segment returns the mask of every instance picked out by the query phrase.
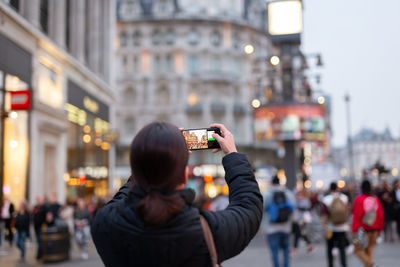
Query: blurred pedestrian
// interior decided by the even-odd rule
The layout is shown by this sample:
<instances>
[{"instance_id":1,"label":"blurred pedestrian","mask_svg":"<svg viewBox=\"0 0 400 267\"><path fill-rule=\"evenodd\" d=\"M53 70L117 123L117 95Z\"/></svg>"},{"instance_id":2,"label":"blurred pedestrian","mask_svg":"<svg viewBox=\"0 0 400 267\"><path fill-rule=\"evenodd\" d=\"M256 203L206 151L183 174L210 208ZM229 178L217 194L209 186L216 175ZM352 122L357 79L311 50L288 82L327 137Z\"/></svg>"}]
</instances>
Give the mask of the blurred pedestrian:
<instances>
[{"instance_id":1,"label":"blurred pedestrian","mask_svg":"<svg viewBox=\"0 0 400 267\"><path fill-rule=\"evenodd\" d=\"M348 220L349 214L349 201L347 196L340 192L336 182L332 182L330 185L330 190L329 194L324 197L322 201L323 203L322 218L323 228L325 233L325 237L327 241L327 258L329 267L334 267L334 259L332 251L335 247L338 248L340 256L340 260L342 267L347 267L346 248L349 243L346 234L349 230Z\"/></svg>"},{"instance_id":2,"label":"blurred pedestrian","mask_svg":"<svg viewBox=\"0 0 400 267\"><path fill-rule=\"evenodd\" d=\"M70 200L67 200L61 208L59 214L60 214L60 218L66 222L68 226L69 233L72 235L74 232L74 208Z\"/></svg>"},{"instance_id":3,"label":"blurred pedestrian","mask_svg":"<svg viewBox=\"0 0 400 267\"><path fill-rule=\"evenodd\" d=\"M381 203L377 197L372 194L372 188L371 184L368 180L364 180L361 185L361 192L363 193L356 198L354 203L353 212L352 231L355 236L357 236L355 244L355 250L354 252L366 267L378 266L373 263L373 249L376 243L376 241L384 227L384 215ZM365 244L361 241L365 238Z\"/></svg>"},{"instance_id":4,"label":"blurred pedestrian","mask_svg":"<svg viewBox=\"0 0 400 267\"><path fill-rule=\"evenodd\" d=\"M312 203L309 195L306 190L302 190L297 192L296 197L296 208L294 213L293 226L294 240L293 249L291 253L293 257L297 251L299 240L302 239L306 242L307 246L307 253L311 253L313 249L313 245L311 241L308 236L308 227L312 220L311 211Z\"/></svg>"},{"instance_id":5,"label":"blurred pedestrian","mask_svg":"<svg viewBox=\"0 0 400 267\"><path fill-rule=\"evenodd\" d=\"M14 235L12 227L12 222L14 214L15 209L13 204L9 198L4 196L3 205L1 209L1 219L5 224L5 228L7 232L6 239L9 243L11 247L13 244Z\"/></svg>"},{"instance_id":6,"label":"blurred pedestrian","mask_svg":"<svg viewBox=\"0 0 400 267\"><path fill-rule=\"evenodd\" d=\"M61 206L58 201L57 198L57 194L53 194L51 197L50 203L49 204L48 211L52 213L55 220L59 218L59 213Z\"/></svg>"},{"instance_id":7,"label":"blurred pedestrian","mask_svg":"<svg viewBox=\"0 0 400 267\"><path fill-rule=\"evenodd\" d=\"M396 213L395 201L394 199L393 190L390 185L387 181L384 181L381 190L379 190L377 195L379 198L381 202L383 208L384 214L384 240L387 242L394 242L393 222L394 223L395 223L397 214Z\"/></svg>"},{"instance_id":8,"label":"blurred pedestrian","mask_svg":"<svg viewBox=\"0 0 400 267\"><path fill-rule=\"evenodd\" d=\"M27 205L25 201L23 201L20 205L19 210L16 217L15 227L17 231L17 241L16 243L21 252L21 256L20 257L21 261L25 261L25 243L26 239L29 235L30 229L30 216Z\"/></svg>"},{"instance_id":9,"label":"blurred pedestrian","mask_svg":"<svg viewBox=\"0 0 400 267\"><path fill-rule=\"evenodd\" d=\"M229 206L224 210L216 212L200 210L192 205L196 193L191 189L185 189L188 179L189 171L188 164L189 152L183 135L177 127L168 123L151 123L139 131L132 143L130 153L131 169L135 182L130 181L120 189L111 201L98 211L92 225L92 234L97 250L106 266L147 266L151 267L162 266L166 267L181 266L202 267L215 265L240 253L248 244L257 232L262 216L262 197L250 165L245 155L237 153L233 135L221 124L211 125L220 129L222 135L212 134L226 155L222 160L226 175L225 179L229 187L230 201Z\"/></svg>"},{"instance_id":10,"label":"blurred pedestrian","mask_svg":"<svg viewBox=\"0 0 400 267\"><path fill-rule=\"evenodd\" d=\"M394 201L394 206L396 217L395 215L397 233L398 235L398 239L400 242L400 180L396 180L393 184L393 193L392 193Z\"/></svg>"},{"instance_id":11,"label":"blurred pedestrian","mask_svg":"<svg viewBox=\"0 0 400 267\"><path fill-rule=\"evenodd\" d=\"M37 244L37 248L36 259L40 259L42 256L42 242L41 238L42 226L45 221L46 217L46 213L45 206L44 206L42 198L39 196L35 196L36 202L32 212L33 221L35 234Z\"/></svg>"},{"instance_id":12,"label":"blurred pedestrian","mask_svg":"<svg viewBox=\"0 0 400 267\"><path fill-rule=\"evenodd\" d=\"M74 213L75 237L77 243L80 251L81 258L85 260L88 259L88 249L90 238L90 221L91 215L86 205L85 201L80 197L77 201L77 205L76 209Z\"/></svg>"},{"instance_id":13,"label":"blurred pedestrian","mask_svg":"<svg viewBox=\"0 0 400 267\"><path fill-rule=\"evenodd\" d=\"M286 267L290 267L289 250L289 238L292 228L293 215L295 199L293 194L283 186L280 185L280 179L275 175L272 180L272 184L269 190L264 194L264 211L266 212L263 219L263 230L266 234L266 238L271 252L271 257L274 267L282 266ZM283 265L280 265L279 258L280 250L283 254Z\"/></svg>"}]
</instances>

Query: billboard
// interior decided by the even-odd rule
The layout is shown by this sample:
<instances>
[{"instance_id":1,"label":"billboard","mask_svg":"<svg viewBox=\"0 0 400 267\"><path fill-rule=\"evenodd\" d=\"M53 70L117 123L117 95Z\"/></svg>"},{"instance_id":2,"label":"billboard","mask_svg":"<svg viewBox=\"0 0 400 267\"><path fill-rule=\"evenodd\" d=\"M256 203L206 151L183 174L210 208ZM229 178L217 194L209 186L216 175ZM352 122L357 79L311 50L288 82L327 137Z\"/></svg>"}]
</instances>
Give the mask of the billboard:
<instances>
[{"instance_id":1,"label":"billboard","mask_svg":"<svg viewBox=\"0 0 400 267\"><path fill-rule=\"evenodd\" d=\"M297 140L320 141L324 141L326 137L325 106L317 104L283 104L281 105L272 105L259 108L254 111L254 129L256 141L274 141Z\"/></svg>"}]
</instances>

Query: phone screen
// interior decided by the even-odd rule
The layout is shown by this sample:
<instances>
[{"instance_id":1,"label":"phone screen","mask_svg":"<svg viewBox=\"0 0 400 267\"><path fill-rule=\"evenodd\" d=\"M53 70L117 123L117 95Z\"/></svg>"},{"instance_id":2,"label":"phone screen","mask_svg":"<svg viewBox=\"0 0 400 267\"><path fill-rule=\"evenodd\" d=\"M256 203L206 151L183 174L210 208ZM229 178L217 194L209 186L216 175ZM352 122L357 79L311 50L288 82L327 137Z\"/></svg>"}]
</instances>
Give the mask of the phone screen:
<instances>
[{"instance_id":1,"label":"phone screen","mask_svg":"<svg viewBox=\"0 0 400 267\"><path fill-rule=\"evenodd\" d=\"M196 150L207 149L218 148L220 147L218 143L212 136L213 132L219 134L219 129L215 128L203 128L201 129L193 129L183 130L183 134L187 144L188 149L191 150Z\"/></svg>"}]
</instances>

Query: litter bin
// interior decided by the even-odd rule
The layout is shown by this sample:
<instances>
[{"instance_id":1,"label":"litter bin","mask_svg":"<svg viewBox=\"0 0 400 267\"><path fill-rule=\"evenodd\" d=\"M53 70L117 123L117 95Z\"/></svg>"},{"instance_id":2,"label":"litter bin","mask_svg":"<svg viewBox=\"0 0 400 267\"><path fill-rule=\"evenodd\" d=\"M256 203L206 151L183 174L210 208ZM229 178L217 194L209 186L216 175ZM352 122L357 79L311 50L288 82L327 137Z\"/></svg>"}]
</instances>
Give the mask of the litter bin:
<instances>
[{"instance_id":1,"label":"litter bin","mask_svg":"<svg viewBox=\"0 0 400 267\"><path fill-rule=\"evenodd\" d=\"M67 225L55 225L42 230L41 238L42 240L42 249L43 253L42 258L43 262L58 262L68 260L70 255L70 236L69 231Z\"/></svg>"}]
</instances>

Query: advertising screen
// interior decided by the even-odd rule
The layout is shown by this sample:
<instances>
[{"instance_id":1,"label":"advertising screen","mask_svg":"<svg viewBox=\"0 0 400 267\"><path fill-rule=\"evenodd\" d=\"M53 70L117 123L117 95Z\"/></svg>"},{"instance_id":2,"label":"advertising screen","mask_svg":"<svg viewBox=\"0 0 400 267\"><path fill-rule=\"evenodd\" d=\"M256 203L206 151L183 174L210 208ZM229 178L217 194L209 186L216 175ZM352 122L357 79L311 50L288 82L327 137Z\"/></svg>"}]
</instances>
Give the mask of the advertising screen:
<instances>
[{"instance_id":1,"label":"advertising screen","mask_svg":"<svg viewBox=\"0 0 400 267\"><path fill-rule=\"evenodd\" d=\"M256 141L269 141L292 140L324 141L325 139L326 126L325 119L325 109L323 105L315 104L292 104L290 105L276 105L258 108L254 112L254 128Z\"/></svg>"}]
</instances>

